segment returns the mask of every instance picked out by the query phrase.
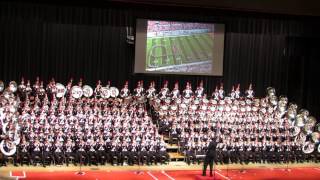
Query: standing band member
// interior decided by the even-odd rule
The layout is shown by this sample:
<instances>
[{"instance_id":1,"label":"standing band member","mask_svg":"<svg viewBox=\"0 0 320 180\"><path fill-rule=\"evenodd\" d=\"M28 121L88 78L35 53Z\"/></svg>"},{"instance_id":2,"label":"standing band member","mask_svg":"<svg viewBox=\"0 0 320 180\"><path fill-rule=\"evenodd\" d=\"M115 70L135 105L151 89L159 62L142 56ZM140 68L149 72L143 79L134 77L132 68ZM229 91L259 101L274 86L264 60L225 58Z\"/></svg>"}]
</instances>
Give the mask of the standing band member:
<instances>
[{"instance_id":1,"label":"standing band member","mask_svg":"<svg viewBox=\"0 0 320 180\"><path fill-rule=\"evenodd\" d=\"M215 138L213 138L209 144L206 154L206 156L204 161L203 174L201 175L206 176L206 170L209 163L210 166L210 176L212 176L213 164L214 158L215 158L217 143Z\"/></svg>"}]
</instances>

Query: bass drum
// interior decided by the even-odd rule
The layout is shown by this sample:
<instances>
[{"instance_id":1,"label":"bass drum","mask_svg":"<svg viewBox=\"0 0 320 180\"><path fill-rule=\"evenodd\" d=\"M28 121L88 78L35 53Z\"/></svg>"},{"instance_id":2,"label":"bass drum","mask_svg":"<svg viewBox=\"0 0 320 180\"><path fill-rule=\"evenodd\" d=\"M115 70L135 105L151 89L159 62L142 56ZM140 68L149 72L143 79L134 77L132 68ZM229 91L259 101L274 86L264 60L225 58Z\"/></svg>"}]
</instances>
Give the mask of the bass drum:
<instances>
[{"instance_id":1,"label":"bass drum","mask_svg":"<svg viewBox=\"0 0 320 180\"><path fill-rule=\"evenodd\" d=\"M116 97L119 95L119 90L115 87L110 87L110 96L115 98Z\"/></svg>"},{"instance_id":2,"label":"bass drum","mask_svg":"<svg viewBox=\"0 0 320 180\"><path fill-rule=\"evenodd\" d=\"M83 93L82 88L79 86L73 86L71 90L71 95L73 98L78 99L82 97Z\"/></svg>"}]
</instances>

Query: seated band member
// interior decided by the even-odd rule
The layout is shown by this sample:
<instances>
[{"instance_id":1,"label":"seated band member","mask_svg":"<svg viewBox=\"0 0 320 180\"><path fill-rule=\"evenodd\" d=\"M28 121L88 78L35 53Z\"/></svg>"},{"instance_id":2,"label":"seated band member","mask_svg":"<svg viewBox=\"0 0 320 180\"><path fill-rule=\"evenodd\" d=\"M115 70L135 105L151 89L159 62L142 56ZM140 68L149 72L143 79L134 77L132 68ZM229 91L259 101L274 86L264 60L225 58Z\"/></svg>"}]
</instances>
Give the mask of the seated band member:
<instances>
[{"instance_id":1,"label":"seated band member","mask_svg":"<svg viewBox=\"0 0 320 180\"><path fill-rule=\"evenodd\" d=\"M213 165L215 156L216 156L216 150L217 146L218 142L217 144L215 137L214 139L212 139L208 146L206 154L203 168L203 172L202 175L205 176L206 176L206 171L208 164L210 167L210 176L212 176Z\"/></svg>"}]
</instances>

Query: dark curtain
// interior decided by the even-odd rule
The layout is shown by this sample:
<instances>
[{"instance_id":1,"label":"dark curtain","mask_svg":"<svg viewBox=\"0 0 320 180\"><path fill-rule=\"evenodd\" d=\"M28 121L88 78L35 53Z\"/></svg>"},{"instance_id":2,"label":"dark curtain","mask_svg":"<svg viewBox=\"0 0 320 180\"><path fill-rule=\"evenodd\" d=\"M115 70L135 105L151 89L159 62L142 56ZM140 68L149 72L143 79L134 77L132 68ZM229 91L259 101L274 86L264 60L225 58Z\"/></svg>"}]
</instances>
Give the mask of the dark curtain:
<instances>
[{"instance_id":1,"label":"dark curtain","mask_svg":"<svg viewBox=\"0 0 320 180\"><path fill-rule=\"evenodd\" d=\"M208 94L218 85L223 83L228 93L233 85L240 83L243 91L252 83L258 96L264 96L266 87L271 86L276 87L278 95L284 94L306 108L319 117L319 109L320 101L312 97L318 96L314 84L317 84L317 61L320 48L313 43L298 39L313 39L318 36L320 22L318 17L289 17L242 13L238 14L206 10L160 7L144 7L104 4L99 7L51 4L9 2L1 2L0 7L0 78L6 82L13 80L19 81L22 76L33 81L38 75L44 82L54 77L58 82L66 83L72 76L76 81L82 77L86 84L94 85L99 78L105 84L109 79L114 86L121 87L127 79L131 88L135 88L135 83L139 80L144 80L146 86L152 80L156 81L159 88L164 80L168 80L171 88L178 80L182 89L187 81L191 82L194 86L203 80ZM135 18L169 19L189 21L220 22L226 25L223 77L204 76L158 75L133 74L134 60L134 46L126 43L126 27L135 28Z\"/></svg>"}]
</instances>

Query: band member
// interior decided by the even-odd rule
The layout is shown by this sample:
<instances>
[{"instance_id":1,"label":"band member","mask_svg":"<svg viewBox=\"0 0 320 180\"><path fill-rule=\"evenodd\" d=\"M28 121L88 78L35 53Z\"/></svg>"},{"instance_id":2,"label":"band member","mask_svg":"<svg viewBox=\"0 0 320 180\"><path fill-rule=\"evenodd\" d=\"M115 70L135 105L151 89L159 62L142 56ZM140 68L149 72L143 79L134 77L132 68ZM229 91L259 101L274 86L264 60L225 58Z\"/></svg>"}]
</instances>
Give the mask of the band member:
<instances>
[{"instance_id":1,"label":"band member","mask_svg":"<svg viewBox=\"0 0 320 180\"><path fill-rule=\"evenodd\" d=\"M249 98L253 98L254 96L254 92L252 88L252 84L250 84L248 90L246 90L245 94L246 92L246 97Z\"/></svg>"},{"instance_id":2,"label":"band member","mask_svg":"<svg viewBox=\"0 0 320 180\"><path fill-rule=\"evenodd\" d=\"M62 164L64 159L63 145L61 141L57 139L56 141L53 150L54 148L54 156L56 164Z\"/></svg>"},{"instance_id":3,"label":"band member","mask_svg":"<svg viewBox=\"0 0 320 180\"><path fill-rule=\"evenodd\" d=\"M31 149L31 157L32 159L34 164L35 164L35 160L37 159L41 161L42 163L43 164L44 164L43 160L42 151L43 146L38 139L36 139L34 144L32 144Z\"/></svg>"},{"instance_id":4,"label":"band member","mask_svg":"<svg viewBox=\"0 0 320 180\"><path fill-rule=\"evenodd\" d=\"M147 89L146 94L147 98L151 98L155 97L156 94L155 83L156 82L152 81L149 86L148 91Z\"/></svg>"},{"instance_id":5,"label":"band member","mask_svg":"<svg viewBox=\"0 0 320 180\"><path fill-rule=\"evenodd\" d=\"M217 144L216 139L212 139L207 149L205 158L204 163L203 171L202 175L205 176L206 176L206 171L208 164L210 167L210 176L212 176L213 165L215 156L216 156L216 152Z\"/></svg>"},{"instance_id":6,"label":"band member","mask_svg":"<svg viewBox=\"0 0 320 180\"><path fill-rule=\"evenodd\" d=\"M26 86L25 85L24 77L22 77L21 80L21 82L19 86L18 87L18 88L20 92L20 93L24 93L25 91Z\"/></svg>"},{"instance_id":7,"label":"band member","mask_svg":"<svg viewBox=\"0 0 320 180\"><path fill-rule=\"evenodd\" d=\"M241 94L240 93L240 84L238 84L235 91L235 98L238 99L239 99Z\"/></svg>"},{"instance_id":8,"label":"band member","mask_svg":"<svg viewBox=\"0 0 320 180\"><path fill-rule=\"evenodd\" d=\"M193 93L191 85L189 82L187 82L186 87L183 91L183 97L186 98L191 98L193 95Z\"/></svg>"},{"instance_id":9,"label":"band member","mask_svg":"<svg viewBox=\"0 0 320 180\"><path fill-rule=\"evenodd\" d=\"M158 95L160 99L164 99L168 96L170 92L169 91L168 85L168 81L164 81L164 84L160 91Z\"/></svg>"},{"instance_id":10,"label":"band member","mask_svg":"<svg viewBox=\"0 0 320 180\"><path fill-rule=\"evenodd\" d=\"M225 91L224 93L223 82L222 84L221 82L220 87L218 91L219 95L219 99L224 99Z\"/></svg>"},{"instance_id":11,"label":"band member","mask_svg":"<svg viewBox=\"0 0 320 180\"><path fill-rule=\"evenodd\" d=\"M133 94L135 95L133 96L140 97L144 95L143 81L138 81L137 86L134 90Z\"/></svg>"},{"instance_id":12,"label":"band member","mask_svg":"<svg viewBox=\"0 0 320 180\"><path fill-rule=\"evenodd\" d=\"M201 79L201 81L195 92L195 97L198 98L202 98L202 97L204 94L203 82Z\"/></svg>"},{"instance_id":13,"label":"band member","mask_svg":"<svg viewBox=\"0 0 320 180\"><path fill-rule=\"evenodd\" d=\"M95 90L94 88L94 93L96 98L100 98L101 96L101 89L102 87L101 82L102 81L98 80L96 86Z\"/></svg>"},{"instance_id":14,"label":"band member","mask_svg":"<svg viewBox=\"0 0 320 180\"><path fill-rule=\"evenodd\" d=\"M212 92L212 96L214 99L215 100L219 100L220 96L219 98L219 91L217 86L216 86L214 91Z\"/></svg>"},{"instance_id":15,"label":"band member","mask_svg":"<svg viewBox=\"0 0 320 180\"><path fill-rule=\"evenodd\" d=\"M179 98L180 94L179 85L177 81L174 86L174 88L171 93L172 100L173 99Z\"/></svg>"},{"instance_id":16,"label":"band member","mask_svg":"<svg viewBox=\"0 0 320 180\"><path fill-rule=\"evenodd\" d=\"M79 87L82 87L83 85L83 80L84 79L80 78L78 84Z\"/></svg>"},{"instance_id":17,"label":"band member","mask_svg":"<svg viewBox=\"0 0 320 180\"><path fill-rule=\"evenodd\" d=\"M128 87L128 81L126 81L124 86L121 90L120 93L120 97L125 98L129 96L130 96L130 91Z\"/></svg>"},{"instance_id":18,"label":"band member","mask_svg":"<svg viewBox=\"0 0 320 180\"><path fill-rule=\"evenodd\" d=\"M68 167L70 159L70 158L74 158L75 161L76 157L76 154L74 153L75 151L75 143L69 138L67 141L67 142L64 147L65 156L66 158L66 163ZM75 166L75 162L74 160L74 164Z\"/></svg>"},{"instance_id":19,"label":"band member","mask_svg":"<svg viewBox=\"0 0 320 180\"><path fill-rule=\"evenodd\" d=\"M233 100L235 99L235 94L236 96L234 86L232 86L232 89L230 95L230 99Z\"/></svg>"}]
</instances>

